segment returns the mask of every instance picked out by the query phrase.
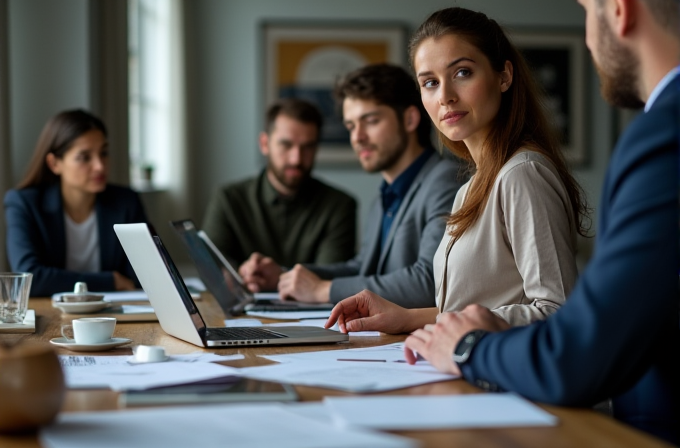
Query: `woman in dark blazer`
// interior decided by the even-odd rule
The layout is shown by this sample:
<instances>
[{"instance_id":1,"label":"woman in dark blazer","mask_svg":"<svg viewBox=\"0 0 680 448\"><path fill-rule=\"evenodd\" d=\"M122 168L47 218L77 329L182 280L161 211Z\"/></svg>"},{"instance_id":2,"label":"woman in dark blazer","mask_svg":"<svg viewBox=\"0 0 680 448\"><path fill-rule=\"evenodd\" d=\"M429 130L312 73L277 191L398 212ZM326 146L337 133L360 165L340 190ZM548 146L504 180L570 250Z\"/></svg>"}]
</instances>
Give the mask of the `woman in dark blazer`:
<instances>
[{"instance_id":1,"label":"woman in dark blazer","mask_svg":"<svg viewBox=\"0 0 680 448\"><path fill-rule=\"evenodd\" d=\"M75 282L86 282L91 291L131 290L139 286L135 275L113 230L113 224L143 222L147 219L138 195L128 188L108 184L109 160L106 128L100 119L83 110L63 111L50 119L42 131L26 175L17 188L7 192L4 199L5 215L7 226L7 252L12 271L33 272L31 296L47 296L57 292L73 290Z\"/></svg>"}]
</instances>

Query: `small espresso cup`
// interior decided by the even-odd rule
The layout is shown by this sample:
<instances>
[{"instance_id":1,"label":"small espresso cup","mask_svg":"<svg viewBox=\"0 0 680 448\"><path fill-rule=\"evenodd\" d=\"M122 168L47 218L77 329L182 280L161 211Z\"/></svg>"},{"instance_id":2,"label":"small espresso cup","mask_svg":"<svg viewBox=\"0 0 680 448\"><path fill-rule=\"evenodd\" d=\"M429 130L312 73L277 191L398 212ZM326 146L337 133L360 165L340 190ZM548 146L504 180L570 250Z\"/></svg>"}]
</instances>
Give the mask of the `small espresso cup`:
<instances>
[{"instance_id":1,"label":"small espresso cup","mask_svg":"<svg viewBox=\"0 0 680 448\"><path fill-rule=\"evenodd\" d=\"M69 342L74 342L77 344L96 344L108 342L111 340L116 323L116 319L112 317L98 317L94 318L86 318L74 319L71 324L62 325L61 330L62 336ZM69 329L72 329L73 337L66 336Z\"/></svg>"}]
</instances>

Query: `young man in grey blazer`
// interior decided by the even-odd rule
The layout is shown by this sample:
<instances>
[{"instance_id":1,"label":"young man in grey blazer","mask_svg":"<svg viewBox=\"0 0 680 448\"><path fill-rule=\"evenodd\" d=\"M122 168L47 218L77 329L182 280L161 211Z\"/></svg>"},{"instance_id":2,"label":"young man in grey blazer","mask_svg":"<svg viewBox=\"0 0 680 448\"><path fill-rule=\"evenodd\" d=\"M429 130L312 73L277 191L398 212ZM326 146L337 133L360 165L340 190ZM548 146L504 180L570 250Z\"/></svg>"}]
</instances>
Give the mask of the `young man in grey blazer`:
<instances>
[{"instance_id":1,"label":"young man in grey blazer","mask_svg":"<svg viewBox=\"0 0 680 448\"><path fill-rule=\"evenodd\" d=\"M430 122L422 106L416 83L403 68L386 64L374 64L351 72L338 82L335 91L337 101L342 107L344 123L350 133L351 144L366 172L379 172L383 178L379 196L375 201L369 214L360 251L356 257L346 262L327 265L296 265L286 272L272 260L255 255L241 267L240 272L251 289L256 291L279 288L280 296L306 302L337 302L366 288L405 307L415 308L434 306L435 288L432 269L433 257L445 229L445 218L450 212L456 193L464 181L459 164L451 160L444 160L431 146Z\"/></svg>"}]
</instances>

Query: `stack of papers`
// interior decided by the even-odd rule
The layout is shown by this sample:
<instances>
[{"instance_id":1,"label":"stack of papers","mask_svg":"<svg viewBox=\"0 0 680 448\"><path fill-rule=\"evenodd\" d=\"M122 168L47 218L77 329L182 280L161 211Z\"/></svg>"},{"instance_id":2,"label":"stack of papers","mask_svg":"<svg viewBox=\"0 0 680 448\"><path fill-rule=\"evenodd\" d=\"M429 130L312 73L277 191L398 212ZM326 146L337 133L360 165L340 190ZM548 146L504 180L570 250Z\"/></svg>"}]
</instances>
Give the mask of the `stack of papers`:
<instances>
[{"instance_id":1,"label":"stack of papers","mask_svg":"<svg viewBox=\"0 0 680 448\"><path fill-rule=\"evenodd\" d=\"M264 324L258 319L241 318L237 319L229 319L225 320L225 327L254 327L258 326L273 327L298 326L310 326L322 328L325 328L326 319L304 319L297 322L284 322ZM375 331L364 331L362 332L350 332L348 336L355 337L379 337L381 332ZM337 323L331 329L339 332L339 329Z\"/></svg>"},{"instance_id":2,"label":"stack of papers","mask_svg":"<svg viewBox=\"0 0 680 448\"><path fill-rule=\"evenodd\" d=\"M66 387L73 389L94 388L109 388L116 391L129 390L139 390L157 387L188 383L237 374L238 369L212 363L216 361L224 361L243 358L243 355L220 356L211 353L206 354L172 355L169 361L156 363L134 364L129 364L130 356L59 356L65 376Z\"/></svg>"},{"instance_id":3,"label":"stack of papers","mask_svg":"<svg viewBox=\"0 0 680 448\"><path fill-rule=\"evenodd\" d=\"M118 448L122 446L160 448L174 448L226 446L256 448L317 448L321 447L338 448L412 448L418 446L417 442L401 437L359 429L344 431L328 423L304 417L288 410L284 406L272 404L246 404L191 407L177 407L108 412L64 413L59 415L57 423L40 430L40 441L43 446L53 448L77 448L81 447Z\"/></svg>"},{"instance_id":4,"label":"stack of papers","mask_svg":"<svg viewBox=\"0 0 680 448\"><path fill-rule=\"evenodd\" d=\"M403 352L403 343L359 349L321 351L283 355L266 355L262 357L281 363L276 365L243 368L239 369L239 375L257 379L300 385L321 387L353 392L374 392L392 390L424 384L455 379L457 376L441 373L425 361L419 361L413 366L406 363Z\"/></svg>"}]
</instances>

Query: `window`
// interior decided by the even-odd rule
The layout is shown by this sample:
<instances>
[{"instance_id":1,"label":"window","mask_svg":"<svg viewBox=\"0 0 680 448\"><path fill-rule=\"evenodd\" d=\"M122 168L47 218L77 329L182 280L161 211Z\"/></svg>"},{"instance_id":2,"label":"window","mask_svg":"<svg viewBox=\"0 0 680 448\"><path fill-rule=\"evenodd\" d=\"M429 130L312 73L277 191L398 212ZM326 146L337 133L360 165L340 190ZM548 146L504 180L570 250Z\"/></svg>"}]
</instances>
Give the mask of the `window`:
<instances>
[{"instance_id":1,"label":"window","mask_svg":"<svg viewBox=\"0 0 680 448\"><path fill-rule=\"evenodd\" d=\"M129 90L130 142L130 178L133 186L141 190L157 188L170 189L181 187L181 171L184 159L183 80L182 12L181 0L128 0L129 28Z\"/></svg>"}]
</instances>

